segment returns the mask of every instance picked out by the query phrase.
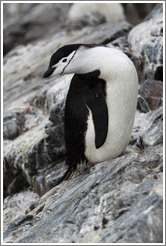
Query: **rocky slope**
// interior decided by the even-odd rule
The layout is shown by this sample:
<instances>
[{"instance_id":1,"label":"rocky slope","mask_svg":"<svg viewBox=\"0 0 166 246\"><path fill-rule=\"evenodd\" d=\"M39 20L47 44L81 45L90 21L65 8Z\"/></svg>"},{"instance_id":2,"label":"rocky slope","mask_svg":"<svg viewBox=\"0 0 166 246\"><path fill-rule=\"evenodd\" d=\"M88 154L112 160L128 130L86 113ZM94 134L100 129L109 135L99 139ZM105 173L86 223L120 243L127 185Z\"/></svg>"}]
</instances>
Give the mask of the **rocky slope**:
<instances>
[{"instance_id":1,"label":"rocky slope","mask_svg":"<svg viewBox=\"0 0 166 246\"><path fill-rule=\"evenodd\" d=\"M12 50L10 46L13 41L7 40L11 42L6 51L10 50L4 58L4 146L4 242L13 243L130 243L161 243L163 239L162 232L162 209L163 193L162 188L163 134L162 77L163 69L162 38L163 29L162 4L158 4L148 16L137 25L133 26L125 20L118 23L107 22L104 14L93 12L76 20L70 21L65 14L70 9L71 4L47 4L30 5L22 7L25 11L28 9L28 15L24 14L14 23L24 29L24 34L20 34L24 39L24 46L18 39L18 44L13 44ZM95 165L83 173L79 173L74 177L54 188L54 183L61 177L66 169L64 164L65 154L63 131L64 103L70 81L71 75L43 80L42 76L47 66L50 56L56 49L65 44L78 42L89 43L101 43L113 46L126 52L134 62L138 72L140 85L139 90L138 104L132 136L131 140L126 151L122 157ZM5 26L5 35L13 38L11 23ZM55 25L50 24L54 18L58 20ZM49 18L45 13L52 8ZM29 20L30 24L30 32L27 24ZM47 34L44 30L48 30L49 24L50 28ZM37 18L44 15L45 19ZM44 26L41 32L40 25Z\"/></svg>"}]
</instances>

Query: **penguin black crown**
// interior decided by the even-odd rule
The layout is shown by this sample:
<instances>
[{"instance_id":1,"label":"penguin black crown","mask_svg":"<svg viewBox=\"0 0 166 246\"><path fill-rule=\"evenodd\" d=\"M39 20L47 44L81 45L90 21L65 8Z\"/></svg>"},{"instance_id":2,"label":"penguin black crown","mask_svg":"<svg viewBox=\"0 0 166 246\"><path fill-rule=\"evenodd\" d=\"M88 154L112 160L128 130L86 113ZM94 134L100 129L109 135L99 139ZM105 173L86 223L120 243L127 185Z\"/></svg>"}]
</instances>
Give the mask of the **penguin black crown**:
<instances>
[{"instance_id":1,"label":"penguin black crown","mask_svg":"<svg viewBox=\"0 0 166 246\"><path fill-rule=\"evenodd\" d=\"M73 74L65 105L65 121L64 123L66 150L67 155L66 162L68 169L58 184L69 177L72 173L76 171L78 164L85 163L95 164L110 159L118 157L125 149L130 139L132 131L136 108L138 88L138 79L136 70L133 63L124 53L117 49L98 44L71 44L62 47L55 52L51 57L48 69L43 76L45 79L53 74L58 75Z\"/></svg>"}]
</instances>

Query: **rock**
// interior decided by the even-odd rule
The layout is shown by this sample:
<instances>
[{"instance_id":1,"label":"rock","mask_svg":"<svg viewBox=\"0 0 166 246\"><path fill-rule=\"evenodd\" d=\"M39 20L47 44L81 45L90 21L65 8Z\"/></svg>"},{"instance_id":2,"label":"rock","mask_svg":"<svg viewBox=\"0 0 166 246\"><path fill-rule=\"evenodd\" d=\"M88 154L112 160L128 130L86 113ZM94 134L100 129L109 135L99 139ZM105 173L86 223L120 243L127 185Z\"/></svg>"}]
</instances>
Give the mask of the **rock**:
<instances>
[{"instance_id":1,"label":"rock","mask_svg":"<svg viewBox=\"0 0 166 246\"><path fill-rule=\"evenodd\" d=\"M70 8L68 15L70 20L74 20L81 17L81 16L86 15L89 13L98 12L104 15L108 23L109 22L113 22L111 23L118 22L125 20L125 17L123 8L121 4L117 3L78 3L74 3Z\"/></svg>"},{"instance_id":2,"label":"rock","mask_svg":"<svg viewBox=\"0 0 166 246\"><path fill-rule=\"evenodd\" d=\"M121 157L113 161L99 164L92 169L90 175L86 179L84 175L75 178L62 185L59 189L63 189L62 193L58 195L58 186L55 193L48 197L45 194L45 200L47 199L43 210L35 216L35 212L41 205L29 214L32 216L31 225L27 225L27 221L21 223L23 225L17 225L12 232L9 226L5 232L5 242L8 242L8 238L15 243L53 243L57 242L62 243L77 243L81 242L84 243L88 242L99 243L140 242L144 243L153 242L162 243L162 188L161 173L159 172L157 177L154 170L160 166L160 156L157 160L157 164L149 170L149 163L153 161L154 152L150 149L138 159L138 154L129 153L127 157ZM157 157L160 151L157 147L154 153ZM23 221L25 217L19 217L19 221ZM15 226L18 220L12 222ZM149 233L154 235L149 239ZM147 230L142 231L142 227Z\"/></svg>"},{"instance_id":3,"label":"rock","mask_svg":"<svg viewBox=\"0 0 166 246\"><path fill-rule=\"evenodd\" d=\"M139 75L140 81L142 84L145 80L149 79L153 79L162 81L163 79L163 12L162 14L163 8L163 4L157 4L151 14L144 21L133 28L130 32L128 36L128 41L132 51L133 55L140 59L141 63L141 64L136 65L136 67L140 66L141 70L139 71Z\"/></svg>"},{"instance_id":4,"label":"rock","mask_svg":"<svg viewBox=\"0 0 166 246\"><path fill-rule=\"evenodd\" d=\"M137 106L137 108L139 111L145 113L150 111L148 110L150 110L147 102L146 101L142 96L138 95Z\"/></svg>"},{"instance_id":5,"label":"rock","mask_svg":"<svg viewBox=\"0 0 166 246\"><path fill-rule=\"evenodd\" d=\"M26 213L26 211L34 202L38 202L39 198L37 194L30 191L24 191L23 193L21 192L12 196L8 196L5 200L4 198L4 208L3 206L4 212L4 229L6 229L9 224L10 226L11 221L14 221L16 218L18 222L18 219L21 215ZM32 215L28 217L30 218L31 217L32 219ZM25 215L24 214L24 217L25 219ZM18 227L18 223L17 222L17 225Z\"/></svg>"},{"instance_id":6,"label":"rock","mask_svg":"<svg viewBox=\"0 0 166 246\"><path fill-rule=\"evenodd\" d=\"M40 4L38 3L39 4L34 4L30 6L30 10L27 5L27 10L28 11L23 11L24 13L20 16L18 16L17 20L9 25L5 26L4 31L4 55L19 44L24 44L40 39L47 37L51 34L53 34L61 30L63 24L66 20L65 16L68 11L70 4L66 3L65 4L51 3ZM20 7L21 7L19 3L18 9ZM24 4L24 6L29 4L28 2L28 4ZM45 13L50 13L48 14Z\"/></svg>"},{"instance_id":7,"label":"rock","mask_svg":"<svg viewBox=\"0 0 166 246\"><path fill-rule=\"evenodd\" d=\"M149 110L153 110L160 106L162 104L163 92L163 83L160 81L152 80L148 80L140 86L138 94L139 94L138 103L138 109L142 112L148 112Z\"/></svg>"},{"instance_id":8,"label":"rock","mask_svg":"<svg viewBox=\"0 0 166 246\"><path fill-rule=\"evenodd\" d=\"M4 24L5 27L11 24L12 23L17 22L17 20L25 15L26 15L27 11L30 12L33 7L35 7L36 4L34 3L25 4L15 3L4 3L3 8Z\"/></svg>"},{"instance_id":9,"label":"rock","mask_svg":"<svg viewBox=\"0 0 166 246\"><path fill-rule=\"evenodd\" d=\"M31 205L31 209L26 210L26 214L19 215L6 229L4 233L4 242L27 243L53 243L57 242L62 243L124 243L132 242L137 243L161 243L163 234L162 229L162 160L162 155L163 151L161 138L162 134L162 106L147 114L137 111L135 124L133 130L133 138L137 139L142 135L144 147L140 149L137 144L129 145L123 156L106 162L100 163L90 168L88 172L80 173L52 189ZM48 176L47 181L57 179L57 169L55 173L51 173L47 172Z\"/></svg>"},{"instance_id":10,"label":"rock","mask_svg":"<svg viewBox=\"0 0 166 246\"><path fill-rule=\"evenodd\" d=\"M147 129L143 134L142 136L143 140L143 144L147 146L151 146L161 144L163 143L163 121L162 123L163 117L163 110L161 107L155 110L156 115L154 116L151 112L148 116L151 118L151 122L153 122L153 124L150 124Z\"/></svg>"},{"instance_id":11,"label":"rock","mask_svg":"<svg viewBox=\"0 0 166 246\"><path fill-rule=\"evenodd\" d=\"M163 11L163 10L162 6L163 8L162 4L153 4L152 6L152 10L151 8L152 11L149 11L149 13L146 17L145 19L146 21L151 19L152 18L156 17L162 13ZM153 6L155 5L155 7Z\"/></svg>"},{"instance_id":12,"label":"rock","mask_svg":"<svg viewBox=\"0 0 166 246\"><path fill-rule=\"evenodd\" d=\"M149 14L156 4L157 3L151 3L147 2L141 3L134 3L130 2L132 3L122 3L122 5L123 5L126 18L127 21L133 25L135 25L139 23Z\"/></svg>"},{"instance_id":13,"label":"rock","mask_svg":"<svg viewBox=\"0 0 166 246\"><path fill-rule=\"evenodd\" d=\"M4 117L4 124L3 133L4 139L13 139L20 135L24 128L25 119L24 116L24 112L18 112L13 114L6 116L8 117Z\"/></svg>"},{"instance_id":14,"label":"rock","mask_svg":"<svg viewBox=\"0 0 166 246\"><path fill-rule=\"evenodd\" d=\"M115 23L104 23L96 27L95 28L95 32L93 32L94 28L85 28L80 32L79 36L77 36L70 40L70 42L75 43L79 40L80 44L81 42L86 43L94 43L92 42L106 44L118 38L126 36L128 32L131 28L131 26L128 22L124 21L121 22L117 24Z\"/></svg>"},{"instance_id":15,"label":"rock","mask_svg":"<svg viewBox=\"0 0 166 246\"><path fill-rule=\"evenodd\" d=\"M135 124L133 129L132 136L133 137L132 142L134 142L133 139L135 139L137 143L140 141L141 141L141 147L140 144L137 145L143 149L148 146L153 146L164 143L163 142L163 108L161 105L160 107L156 109L153 111L148 112L147 114L136 111Z\"/></svg>"}]
</instances>

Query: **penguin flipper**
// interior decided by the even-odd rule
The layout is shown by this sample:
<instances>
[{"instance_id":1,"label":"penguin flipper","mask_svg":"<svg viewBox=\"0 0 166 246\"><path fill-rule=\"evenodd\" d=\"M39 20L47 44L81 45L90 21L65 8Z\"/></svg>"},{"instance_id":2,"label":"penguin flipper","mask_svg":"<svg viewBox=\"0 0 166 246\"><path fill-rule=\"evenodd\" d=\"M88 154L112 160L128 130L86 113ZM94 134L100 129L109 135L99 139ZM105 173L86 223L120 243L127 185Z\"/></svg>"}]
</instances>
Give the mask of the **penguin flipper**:
<instances>
[{"instance_id":1,"label":"penguin flipper","mask_svg":"<svg viewBox=\"0 0 166 246\"><path fill-rule=\"evenodd\" d=\"M87 96L87 105L89 108L91 110L94 124L95 132L95 144L97 149L101 147L104 143L106 139L108 130L108 110L105 98L105 95L102 83L97 83L97 85L93 88L90 89Z\"/></svg>"}]
</instances>

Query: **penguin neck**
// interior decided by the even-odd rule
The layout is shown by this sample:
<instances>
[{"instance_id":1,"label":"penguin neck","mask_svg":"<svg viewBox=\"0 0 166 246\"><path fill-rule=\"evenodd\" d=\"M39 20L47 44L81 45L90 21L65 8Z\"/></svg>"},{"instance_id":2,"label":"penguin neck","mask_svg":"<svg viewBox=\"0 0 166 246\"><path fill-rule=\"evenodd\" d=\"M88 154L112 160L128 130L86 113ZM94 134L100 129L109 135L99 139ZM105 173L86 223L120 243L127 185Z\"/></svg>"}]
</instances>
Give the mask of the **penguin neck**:
<instances>
[{"instance_id":1,"label":"penguin neck","mask_svg":"<svg viewBox=\"0 0 166 246\"><path fill-rule=\"evenodd\" d=\"M125 71L126 67L126 55L119 51L119 50L107 47L105 47L99 46L101 47L96 47L88 49L80 50L81 51L78 50L69 65L65 70L65 73L73 73L81 76L88 77L97 76L101 79L103 79L106 81L115 81L122 76L123 76L123 71ZM96 71L100 72L99 76Z\"/></svg>"},{"instance_id":2,"label":"penguin neck","mask_svg":"<svg viewBox=\"0 0 166 246\"><path fill-rule=\"evenodd\" d=\"M104 57L102 54L102 53L106 48L107 47L100 47L86 48L78 50L68 66L66 67L65 72L65 73L69 73L82 74L80 75L87 74L85 75L86 77L88 73L92 75L93 72L100 69L104 61ZM102 58L103 62L101 60Z\"/></svg>"}]
</instances>

